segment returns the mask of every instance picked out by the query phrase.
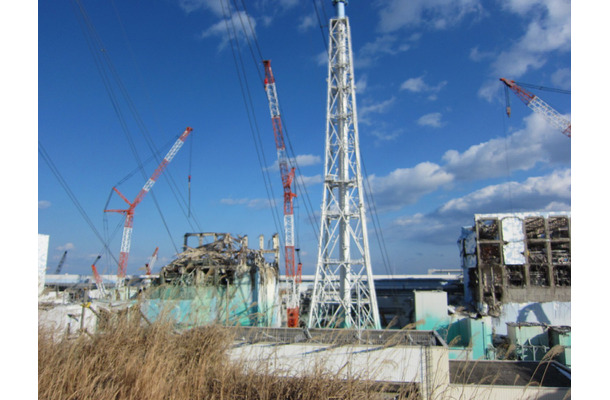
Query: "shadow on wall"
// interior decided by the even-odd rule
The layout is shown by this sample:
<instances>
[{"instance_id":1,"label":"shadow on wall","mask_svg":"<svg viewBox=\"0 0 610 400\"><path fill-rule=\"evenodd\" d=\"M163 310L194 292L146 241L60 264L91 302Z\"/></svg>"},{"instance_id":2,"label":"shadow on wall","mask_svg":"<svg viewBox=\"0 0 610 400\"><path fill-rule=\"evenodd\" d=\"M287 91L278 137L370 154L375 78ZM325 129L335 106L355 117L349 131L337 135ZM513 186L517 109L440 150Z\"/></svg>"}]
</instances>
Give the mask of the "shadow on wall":
<instances>
[{"instance_id":1,"label":"shadow on wall","mask_svg":"<svg viewBox=\"0 0 610 400\"><path fill-rule=\"evenodd\" d=\"M535 315L537 322L549 325L551 325L551 323L543 309L540 303L534 303L527 306L520 310L518 315L517 322L528 322L527 319L531 311Z\"/></svg>"}]
</instances>

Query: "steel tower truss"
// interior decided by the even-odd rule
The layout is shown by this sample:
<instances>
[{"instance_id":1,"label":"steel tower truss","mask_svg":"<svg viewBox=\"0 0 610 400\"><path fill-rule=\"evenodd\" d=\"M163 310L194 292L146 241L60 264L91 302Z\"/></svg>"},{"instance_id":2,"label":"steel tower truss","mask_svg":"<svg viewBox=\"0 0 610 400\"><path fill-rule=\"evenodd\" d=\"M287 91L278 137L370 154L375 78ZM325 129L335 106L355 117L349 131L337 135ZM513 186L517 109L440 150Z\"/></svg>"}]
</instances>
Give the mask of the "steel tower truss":
<instances>
[{"instance_id":1,"label":"steel tower truss","mask_svg":"<svg viewBox=\"0 0 610 400\"><path fill-rule=\"evenodd\" d=\"M327 112L324 183L320 236L317 265L308 324L309 328L340 327L362 329L380 329L379 315L370 260L362 182L354 78L350 30L348 18L343 15L342 9L338 9L338 17L330 20ZM336 5L341 8L345 5L339 0Z\"/></svg>"}]
</instances>

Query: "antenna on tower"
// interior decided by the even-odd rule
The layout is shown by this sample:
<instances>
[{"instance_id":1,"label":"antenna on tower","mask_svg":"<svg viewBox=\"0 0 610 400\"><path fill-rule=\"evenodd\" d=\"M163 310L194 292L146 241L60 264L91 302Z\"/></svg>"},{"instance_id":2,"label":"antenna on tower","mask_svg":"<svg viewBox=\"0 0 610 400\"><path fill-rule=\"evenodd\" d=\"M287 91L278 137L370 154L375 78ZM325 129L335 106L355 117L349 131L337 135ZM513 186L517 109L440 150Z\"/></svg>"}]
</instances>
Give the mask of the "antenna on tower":
<instances>
[{"instance_id":1,"label":"antenna on tower","mask_svg":"<svg viewBox=\"0 0 610 400\"><path fill-rule=\"evenodd\" d=\"M361 168L350 28L348 19L345 15L346 0L333 0L338 16L330 21L329 46L327 119L326 130L324 186L318 258L308 324L308 328L330 328L335 327L365 329L381 329L370 258L365 212L363 185Z\"/></svg>"}]
</instances>

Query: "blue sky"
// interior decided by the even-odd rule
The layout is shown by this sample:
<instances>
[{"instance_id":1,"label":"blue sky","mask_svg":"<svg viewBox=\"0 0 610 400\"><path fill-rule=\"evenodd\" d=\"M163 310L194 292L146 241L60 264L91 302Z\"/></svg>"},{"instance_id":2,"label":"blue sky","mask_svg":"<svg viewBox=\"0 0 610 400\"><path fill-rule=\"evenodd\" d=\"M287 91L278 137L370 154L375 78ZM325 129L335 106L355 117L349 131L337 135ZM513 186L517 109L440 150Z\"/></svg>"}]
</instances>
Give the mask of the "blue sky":
<instances>
[{"instance_id":1,"label":"blue sky","mask_svg":"<svg viewBox=\"0 0 610 400\"><path fill-rule=\"evenodd\" d=\"M331 1L259 0L245 2L212 0L100 1L81 0L91 24L87 28L73 1L38 3L38 139L90 221L118 260L122 227L122 215L102 213L113 186L137 171L117 188L132 201L156 166L151 148L158 148L160 159L187 125L194 131L153 189L136 209L128 273L138 273L158 245L160 257L155 270L172 259L186 231L225 232L248 236L255 245L259 234L269 237L282 228L281 185L267 100L261 79L262 59L271 59L287 135L306 191L297 192L297 235L305 273L315 272L325 135L328 19L335 14ZM457 241L462 226L472 225L474 213L525 211L565 211L571 209L571 141L510 94L512 117L507 119L501 77L542 86L571 90L571 2L556 0L518 0L496 1L467 0L351 1L346 9L352 31L361 152L384 242L379 246L371 219L369 233L374 274L415 274L434 268L459 268ZM68 253L63 273L90 273L90 264L99 253L104 255L97 268L106 273L116 273L117 265L42 157L38 155L38 232L50 235L48 270L53 273L65 249ZM531 90L565 116L571 118L571 95ZM126 204L114 194L108 207L123 208ZM275 223L268 193L276 203L280 224ZM94 31L104 47L89 46ZM381 260L380 247L386 248L389 266ZM192 175L190 216L187 180ZM138 157L144 164L144 175L138 170Z\"/></svg>"}]
</instances>

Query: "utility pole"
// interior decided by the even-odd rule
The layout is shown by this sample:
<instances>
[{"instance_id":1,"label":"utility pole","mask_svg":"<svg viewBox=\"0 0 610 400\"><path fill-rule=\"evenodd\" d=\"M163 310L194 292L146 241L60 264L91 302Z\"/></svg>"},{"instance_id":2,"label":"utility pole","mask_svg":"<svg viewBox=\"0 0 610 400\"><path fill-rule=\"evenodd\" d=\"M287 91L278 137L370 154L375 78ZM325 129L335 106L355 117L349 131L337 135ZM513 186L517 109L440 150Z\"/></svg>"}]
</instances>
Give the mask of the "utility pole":
<instances>
[{"instance_id":1,"label":"utility pole","mask_svg":"<svg viewBox=\"0 0 610 400\"><path fill-rule=\"evenodd\" d=\"M380 322L369 252L361 168L350 27L345 12L346 0L333 0L337 13L336 18L330 19L328 82L324 185L320 236L317 265L308 324L310 328L339 327L361 329L380 329Z\"/></svg>"}]
</instances>

